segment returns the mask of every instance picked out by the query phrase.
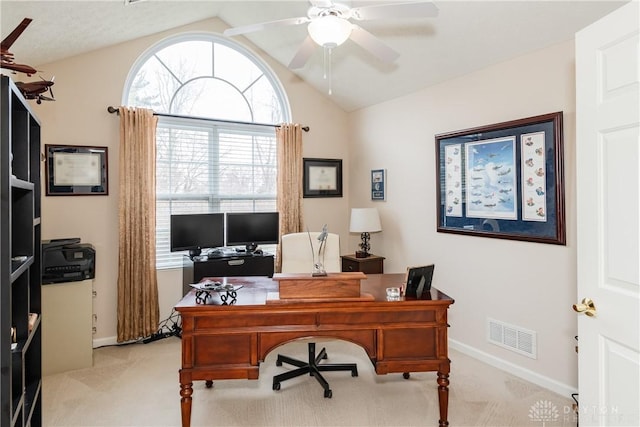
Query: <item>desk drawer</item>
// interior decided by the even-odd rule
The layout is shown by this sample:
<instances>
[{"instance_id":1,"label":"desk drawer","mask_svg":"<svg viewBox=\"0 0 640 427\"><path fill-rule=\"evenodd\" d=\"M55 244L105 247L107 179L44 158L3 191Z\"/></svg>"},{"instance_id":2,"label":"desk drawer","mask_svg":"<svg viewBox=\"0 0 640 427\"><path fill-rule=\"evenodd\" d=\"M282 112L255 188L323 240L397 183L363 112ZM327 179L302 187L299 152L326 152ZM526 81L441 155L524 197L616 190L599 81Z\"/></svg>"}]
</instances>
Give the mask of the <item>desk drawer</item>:
<instances>
[{"instance_id":1,"label":"desk drawer","mask_svg":"<svg viewBox=\"0 0 640 427\"><path fill-rule=\"evenodd\" d=\"M322 325L327 324L369 324L410 323L412 324L425 322L426 323L434 323L436 318L435 311L429 310L422 310L400 311L392 310L394 311L365 311L318 313L318 323Z\"/></svg>"},{"instance_id":2,"label":"desk drawer","mask_svg":"<svg viewBox=\"0 0 640 427\"><path fill-rule=\"evenodd\" d=\"M219 315L197 316L194 319L194 327L195 331L211 330L218 330L222 328L260 327L267 326L298 325L314 325L316 322L316 313L268 313L262 312L260 313L244 313L240 316L236 315L231 316L223 313Z\"/></svg>"},{"instance_id":3,"label":"desk drawer","mask_svg":"<svg viewBox=\"0 0 640 427\"><path fill-rule=\"evenodd\" d=\"M229 334L223 335L197 336L193 337L193 367L213 366L215 365L220 366L245 365L250 366L252 363L252 343L255 339L252 334Z\"/></svg>"}]
</instances>

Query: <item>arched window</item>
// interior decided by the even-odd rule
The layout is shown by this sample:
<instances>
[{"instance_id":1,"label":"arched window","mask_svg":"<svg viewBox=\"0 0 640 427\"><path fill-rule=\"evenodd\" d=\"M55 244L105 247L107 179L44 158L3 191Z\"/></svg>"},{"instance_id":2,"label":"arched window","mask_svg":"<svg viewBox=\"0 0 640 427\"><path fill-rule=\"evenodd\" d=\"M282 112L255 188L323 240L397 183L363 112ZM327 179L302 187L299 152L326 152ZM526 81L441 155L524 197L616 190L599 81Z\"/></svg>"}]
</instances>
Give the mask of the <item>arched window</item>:
<instances>
[{"instance_id":1,"label":"arched window","mask_svg":"<svg viewBox=\"0 0 640 427\"><path fill-rule=\"evenodd\" d=\"M290 110L284 90L275 75L263 61L241 45L223 37L208 33L189 33L163 40L152 47L139 58L130 71L123 97L123 105L151 108L158 114L156 191L157 195L157 223L156 227L157 269L182 266L182 253L170 251L170 214L207 213L247 211L274 211L276 207L276 148L274 124L290 121Z\"/></svg>"}]
</instances>

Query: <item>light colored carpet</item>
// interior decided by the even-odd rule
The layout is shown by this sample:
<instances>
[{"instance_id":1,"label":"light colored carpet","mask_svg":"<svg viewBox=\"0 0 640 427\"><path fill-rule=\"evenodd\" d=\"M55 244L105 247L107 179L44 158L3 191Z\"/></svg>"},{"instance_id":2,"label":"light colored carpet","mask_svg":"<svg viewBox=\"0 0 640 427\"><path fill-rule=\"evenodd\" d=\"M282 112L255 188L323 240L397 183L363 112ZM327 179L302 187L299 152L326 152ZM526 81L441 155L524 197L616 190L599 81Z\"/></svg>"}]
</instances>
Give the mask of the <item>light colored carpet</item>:
<instances>
[{"instance_id":1,"label":"light colored carpet","mask_svg":"<svg viewBox=\"0 0 640 427\"><path fill-rule=\"evenodd\" d=\"M281 368L274 365L277 352L302 359L306 358L306 341L285 344L270 354L261 366L259 380L235 380L215 381L212 389L206 389L203 381L194 383L191 426L437 426L439 418L436 373L413 373L408 381L401 374L377 375L363 350L354 344L335 340L316 340L318 349L324 344L329 356L327 363L358 362L359 377L351 377L350 372L329 372L325 375L333 391L332 399L323 398L323 388L312 378L304 376L284 382L280 391L272 391L272 375L292 369L285 364ZM180 339L173 337L152 343L103 348L94 350L94 367L43 377L43 410L44 426L180 426L180 412L178 372L181 358ZM576 420L570 410L572 402L569 396L561 396L452 350L450 354L451 361L449 418L450 426L553 426L576 426ZM546 408L543 414L535 409Z\"/></svg>"}]
</instances>

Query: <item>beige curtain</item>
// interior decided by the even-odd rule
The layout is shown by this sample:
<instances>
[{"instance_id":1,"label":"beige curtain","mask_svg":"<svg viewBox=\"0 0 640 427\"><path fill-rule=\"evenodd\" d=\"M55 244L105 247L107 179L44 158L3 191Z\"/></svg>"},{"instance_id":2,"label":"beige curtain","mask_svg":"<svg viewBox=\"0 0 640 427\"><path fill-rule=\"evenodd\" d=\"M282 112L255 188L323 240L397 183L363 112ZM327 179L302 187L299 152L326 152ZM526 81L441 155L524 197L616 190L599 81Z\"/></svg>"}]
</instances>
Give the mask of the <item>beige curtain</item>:
<instances>
[{"instance_id":1,"label":"beige curtain","mask_svg":"<svg viewBox=\"0 0 640 427\"><path fill-rule=\"evenodd\" d=\"M157 278L155 263L156 259L155 244L155 198L156 130L157 118L150 109L120 107L119 193L119 260L118 277L117 342L133 340L148 336L158 331L159 322L159 312Z\"/></svg>"},{"instance_id":2,"label":"beige curtain","mask_svg":"<svg viewBox=\"0 0 640 427\"><path fill-rule=\"evenodd\" d=\"M280 214L280 235L302 231L303 227L302 196L302 179L303 175L302 154L302 130L300 124L283 124L276 129L278 164L277 187L277 207ZM281 252L280 245L278 245L275 272L281 272Z\"/></svg>"}]
</instances>

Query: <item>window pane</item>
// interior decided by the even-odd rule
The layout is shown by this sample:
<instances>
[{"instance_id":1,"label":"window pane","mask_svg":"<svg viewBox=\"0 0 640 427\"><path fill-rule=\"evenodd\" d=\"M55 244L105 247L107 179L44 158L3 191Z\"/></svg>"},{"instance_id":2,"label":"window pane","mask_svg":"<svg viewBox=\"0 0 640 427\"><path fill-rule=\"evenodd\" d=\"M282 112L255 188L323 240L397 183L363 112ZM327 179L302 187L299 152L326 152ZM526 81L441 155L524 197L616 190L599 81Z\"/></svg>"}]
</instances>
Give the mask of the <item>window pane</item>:
<instances>
[{"instance_id":1,"label":"window pane","mask_svg":"<svg viewBox=\"0 0 640 427\"><path fill-rule=\"evenodd\" d=\"M242 121L249 122L253 121L251 107L246 100L238 91L238 90L225 81L211 78L202 78L190 82L182 87L176 94L175 100L171 108L171 113L180 115Z\"/></svg>"},{"instance_id":2,"label":"window pane","mask_svg":"<svg viewBox=\"0 0 640 427\"><path fill-rule=\"evenodd\" d=\"M245 95L249 101L253 108L254 116L254 121L260 123L282 123L282 110L280 107L279 100L273 87L264 75L260 80L259 80L246 91Z\"/></svg>"},{"instance_id":3,"label":"window pane","mask_svg":"<svg viewBox=\"0 0 640 427\"><path fill-rule=\"evenodd\" d=\"M252 61L242 54L225 45L220 44L216 44L215 49L215 76L221 79L229 82L238 88L242 92L246 90L251 84L264 74Z\"/></svg>"},{"instance_id":4,"label":"window pane","mask_svg":"<svg viewBox=\"0 0 640 427\"><path fill-rule=\"evenodd\" d=\"M179 87L179 83L163 65L162 65L155 56L149 59L140 69L136 75L130 88L129 94L128 105L144 107L150 108L157 112L168 112L170 103L174 93Z\"/></svg>"},{"instance_id":5,"label":"window pane","mask_svg":"<svg viewBox=\"0 0 640 427\"><path fill-rule=\"evenodd\" d=\"M167 47L158 52L157 56L167 69L170 70L177 80L182 84L186 84L189 80L203 76L213 76L213 43L209 41L187 41L173 44Z\"/></svg>"}]
</instances>

